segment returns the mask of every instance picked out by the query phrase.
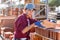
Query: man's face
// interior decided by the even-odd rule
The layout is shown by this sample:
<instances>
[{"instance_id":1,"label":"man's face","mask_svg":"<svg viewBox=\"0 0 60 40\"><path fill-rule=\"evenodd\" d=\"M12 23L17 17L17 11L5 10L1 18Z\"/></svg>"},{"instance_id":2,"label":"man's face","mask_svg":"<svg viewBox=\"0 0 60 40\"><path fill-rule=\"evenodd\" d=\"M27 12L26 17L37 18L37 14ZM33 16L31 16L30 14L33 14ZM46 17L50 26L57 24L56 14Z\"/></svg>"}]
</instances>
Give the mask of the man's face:
<instances>
[{"instance_id":1,"label":"man's face","mask_svg":"<svg viewBox=\"0 0 60 40\"><path fill-rule=\"evenodd\" d=\"M27 10L27 14L29 18L32 18L32 13L33 15L34 10Z\"/></svg>"}]
</instances>

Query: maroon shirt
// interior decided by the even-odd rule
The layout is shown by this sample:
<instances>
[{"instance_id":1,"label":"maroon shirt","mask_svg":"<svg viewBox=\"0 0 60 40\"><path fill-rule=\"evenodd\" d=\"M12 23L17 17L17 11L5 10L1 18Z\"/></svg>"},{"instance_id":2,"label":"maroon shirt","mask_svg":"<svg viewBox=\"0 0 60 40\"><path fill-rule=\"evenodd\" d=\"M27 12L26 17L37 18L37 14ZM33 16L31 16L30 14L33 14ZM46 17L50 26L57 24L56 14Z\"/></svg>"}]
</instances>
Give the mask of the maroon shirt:
<instances>
[{"instance_id":1,"label":"maroon shirt","mask_svg":"<svg viewBox=\"0 0 60 40\"><path fill-rule=\"evenodd\" d=\"M16 21L15 24L15 38L28 38L30 36L28 34L30 33L28 32L24 34L23 35L22 31L27 25L28 27L28 23L27 19L26 14L21 15ZM32 23L37 22L33 19L30 19L29 17L30 24L34 24Z\"/></svg>"}]
</instances>

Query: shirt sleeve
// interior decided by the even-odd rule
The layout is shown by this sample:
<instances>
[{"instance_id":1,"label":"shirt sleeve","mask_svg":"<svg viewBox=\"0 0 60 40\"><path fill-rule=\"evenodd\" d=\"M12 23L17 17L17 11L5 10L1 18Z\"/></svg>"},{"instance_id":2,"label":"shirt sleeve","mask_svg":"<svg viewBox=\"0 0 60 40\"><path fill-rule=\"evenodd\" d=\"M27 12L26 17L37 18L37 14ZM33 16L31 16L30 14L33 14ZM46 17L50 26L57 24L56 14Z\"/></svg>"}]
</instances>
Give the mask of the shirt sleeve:
<instances>
[{"instance_id":1,"label":"shirt sleeve","mask_svg":"<svg viewBox=\"0 0 60 40\"><path fill-rule=\"evenodd\" d=\"M34 19L30 19L31 24L35 23L36 22L38 21Z\"/></svg>"},{"instance_id":2,"label":"shirt sleeve","mask_svg":"<svg viewBox=\"0 0 60 40\"><path fill-rule=\"evenodd\" d=\"M22 17L20 17L16 20L15 25L15 29L21 32L23 30L24 26Z\"/></svg>"}]
</instances>

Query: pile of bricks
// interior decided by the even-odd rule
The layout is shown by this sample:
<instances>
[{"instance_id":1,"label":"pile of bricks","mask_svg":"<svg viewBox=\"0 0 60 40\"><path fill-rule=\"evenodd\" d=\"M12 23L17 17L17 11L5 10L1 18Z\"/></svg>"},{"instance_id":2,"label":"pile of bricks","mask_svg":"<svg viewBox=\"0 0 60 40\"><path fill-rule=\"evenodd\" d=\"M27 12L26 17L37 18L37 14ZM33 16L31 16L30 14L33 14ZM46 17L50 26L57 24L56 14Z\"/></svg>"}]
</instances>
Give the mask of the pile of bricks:
<instances>
[{"instance_id":1,"label":"pile of bricks","mask_svg":"<svg viewBox=\"0 0 60 40\"><path fill-rule=\"evenodd\" d=\"M35 32L41 36L44 36L41 38L44 38L50 40L50 39L55 40L60 40L60 30L58 29L46 29L37 27L35 30Z\"/></svg>"}]
</instances>

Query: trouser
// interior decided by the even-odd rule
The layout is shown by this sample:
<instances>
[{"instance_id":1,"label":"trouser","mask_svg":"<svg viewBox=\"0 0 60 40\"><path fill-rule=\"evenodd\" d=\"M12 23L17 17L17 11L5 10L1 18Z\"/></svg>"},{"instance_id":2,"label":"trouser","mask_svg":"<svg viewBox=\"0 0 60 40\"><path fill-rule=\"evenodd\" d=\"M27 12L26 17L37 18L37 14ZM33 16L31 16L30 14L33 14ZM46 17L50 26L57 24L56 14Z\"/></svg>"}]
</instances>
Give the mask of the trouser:
<instances>
[{"instance_id":1,"label":"trouser","mask_svg":"<svg viewBox=\"0 0 60 40\"><path fill-rule=\"evenodd\" d=\"M14 40L29 40L26 38L18 38L20 39L14 38Z\"/></svg>"}]
</instances>

